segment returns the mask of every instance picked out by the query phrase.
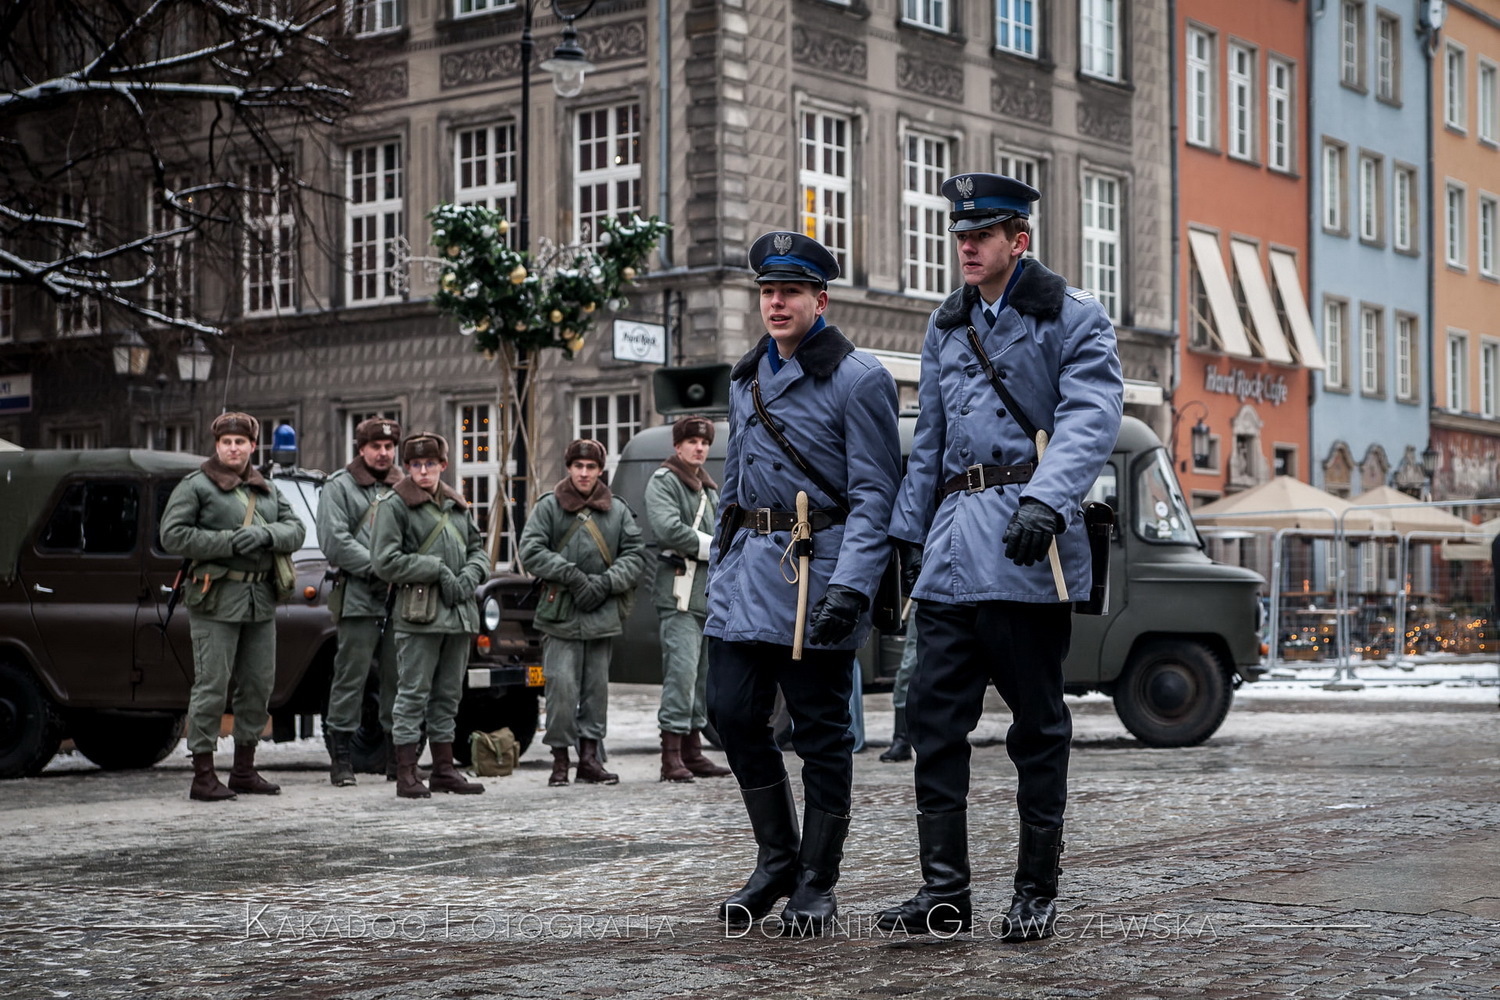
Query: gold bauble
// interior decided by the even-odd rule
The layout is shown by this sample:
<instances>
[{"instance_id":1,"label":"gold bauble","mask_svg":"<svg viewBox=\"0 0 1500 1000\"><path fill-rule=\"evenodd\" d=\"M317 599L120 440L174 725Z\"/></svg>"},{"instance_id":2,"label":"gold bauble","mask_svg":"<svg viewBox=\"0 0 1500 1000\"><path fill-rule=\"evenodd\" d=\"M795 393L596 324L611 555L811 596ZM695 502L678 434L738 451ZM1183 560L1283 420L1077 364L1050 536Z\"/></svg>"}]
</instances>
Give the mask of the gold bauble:
<instances>
[{"instance_id":1,"label":"gold bauble","mask_svg":"<svg viewBox=\"0 0 1500 1000\"><path fill-rule=\"evenodd\" d=\"M461 251L460 248L457 244L450 244L447 248L447 254L451 257L458 257Z\"/></svg>"},{"instance_id":2,"label":"gold bauble","mask_svg":"<svg viewBox=\"0 0 1500 1000\"><path fill-rule=\"evenodd\" d=\"M597 307L597 303L591 301L582 308L585 313L591 313L595 311Z\"/></svg>"},{"instance_id":3,"label":"gold bauble","mask_svg":"<svg viewBox=\"0 0 1500 1000\"><path fill-rule=\"evenodd\" d=\"M497 230L499 234L503 236L508 232L510 225L507 220L502 218L497 225Z\"/></svg>"},{"instance_id":4,"label":"gold bauble","mask_svg":"<svg viewBox=\"0 0 1500 1000\"><path fill-rule=\"evenodd\" d=\"M621 270L622 277L626 281L633 281L636 276L636 271L633 267L627 266Z\"/></svg>"},{"instance_id":5,"label":"gold bauble","mask_svg":"<svg viewBox=\"0 0 1500 1000\"><path fill-rule=\"evenodd\" d=\"M550 322L554 324L560 323L563 318L563 313L557 309L553 309L549 315Z\"/></svg>"},{"instance_id":6,"label":"gold bauble","mask_svg":"<svg viewBox=\"0 0 1500 1000\"><path fill-rule=\"evenodd\" d=\"M571 352L575 354L579 353L583 346L583 337L573 337L564 341L564 346Z\"/></svg>"},{"instance_id":7,"label":"gold bauble","mask_svg":"<svg viewBox=\"0 0 1500 1000\"><path fill-rule=\"evenodd\" d=\"M476 332L482 333L486 331L490 328L491 322L489 316L483 316L473 325Z\"/></svg>"},{"instance_id":8,"label":"gold bauble","mask_svg":"<svg viewBox=\"0 0 1500 1000\"><path fill-rule=\"evenodd\" d=\"M451 271L442 275L440 285L443 290L451 293L454 292L458 284L456 277Z\"/></svg>"},{"instance_id":9,"label":"gold bauble","mask_svg":"<svg viewBox=\"0 0 1500 1000\"><path fill-rule=\"evenodd\" d=\"M514 284L519 284L525 281L528 275L527 270L524 265L518 264L509 274L510 281Z\"/></svg>"},{"instance_id":10,"label":"gold bauble","mask_svg":"<svg viewBox=\"0 0 1500 1000\"><path fill-rule=\"evenodd\" d=\"M522 332L526 330L528 325L523 321L519 320L514 323L514 328L516 332Z\"/></svg>"}]
</instances>

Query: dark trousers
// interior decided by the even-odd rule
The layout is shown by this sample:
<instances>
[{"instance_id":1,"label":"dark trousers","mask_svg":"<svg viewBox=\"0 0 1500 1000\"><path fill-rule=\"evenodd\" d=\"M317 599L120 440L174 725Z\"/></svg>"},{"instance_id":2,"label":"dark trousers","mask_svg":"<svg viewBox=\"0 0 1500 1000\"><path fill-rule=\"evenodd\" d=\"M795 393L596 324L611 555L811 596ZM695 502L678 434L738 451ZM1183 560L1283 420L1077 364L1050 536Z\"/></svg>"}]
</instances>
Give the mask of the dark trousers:
<instances>
[{"instance_id":1,"label":"dark trousers","mask_svg":"<svg viewBox=\"0 0 1500 1000\"><path fill-rule=\"evenodd\" d=\"M706 710L741 788L761 788L779 783L788 775L770 725L778 685L794 724L793 746L803 763L802 776L807 805L836 817L849 816L851 802L853 738L849 702L852 693L855 651L805 650L801 662L791 660L791 647L759 642L729 642L710 636Z\"/></svg>"},{"instance_id":2,"label":"dark trousers","mask_svg":"<svg viewBox=\"0 0 1500 1000\"><path fill-rule=\"evenodd\" d=\"M1063 699L1062 662L1070 645L1071 605L999 601L962 605L923 601L916 604L917 627L922 639L919 660L909 686L906 711L908 735L916 755L915 782L918 810L925 814L965 809L969 787L971 748L967 738L980 720L987 684L993 683L1014 716L1005 744L1018 773L1017 802L1021 821L1034 826L1056 829L1063 821L1072 720Z\"/></svg>"}]
</instances>

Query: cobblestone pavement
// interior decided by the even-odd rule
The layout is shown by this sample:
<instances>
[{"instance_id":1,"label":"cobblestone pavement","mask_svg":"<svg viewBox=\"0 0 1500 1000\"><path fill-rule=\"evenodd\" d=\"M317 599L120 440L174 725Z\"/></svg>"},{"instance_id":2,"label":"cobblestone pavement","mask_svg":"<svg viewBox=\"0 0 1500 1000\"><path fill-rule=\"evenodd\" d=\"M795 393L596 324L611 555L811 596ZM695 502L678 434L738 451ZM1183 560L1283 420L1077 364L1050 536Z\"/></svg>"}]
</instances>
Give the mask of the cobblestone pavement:
<instances>
[{"instance_id":1,"label":"cobblestone pavement","mask_svg":"<svg viewBox=\"0 0 1500 1000\"><path fill-rule=\"evenodd\" d=\"M1006 946L986 923L1006 905L1016 831L1003 710L990 712L975 739L971 825L979 928L956 939L890 938L873 931L873 914L917 887L910 767L875 760L891 720L888 695L866 698L872 748L856 757L855 815L839 895L847 921L833 938L809 941L727 936L711 915L719 897L741 884L754 855L733 779L657 784L653 687L614 686L610 766L623 774L620 786L546 788L546 749L534 745L514 776L486 779L486 795L401 802L383 779L362 775L357 789L329 787L317 741L268 748L263 755L284 794L208 806L187 801L188 762L179 755L147 771L106 774L63 758L40 778L0 784L0 997L262 998L851 997L1307 998L1494 997L1500 990L1500 722L1492 702L1242 700L1206 747L1148 751L1129 738L1103 699L1071 699L1077 727L1059 935L1047 942Z\"/></svg>"}]
</instances>

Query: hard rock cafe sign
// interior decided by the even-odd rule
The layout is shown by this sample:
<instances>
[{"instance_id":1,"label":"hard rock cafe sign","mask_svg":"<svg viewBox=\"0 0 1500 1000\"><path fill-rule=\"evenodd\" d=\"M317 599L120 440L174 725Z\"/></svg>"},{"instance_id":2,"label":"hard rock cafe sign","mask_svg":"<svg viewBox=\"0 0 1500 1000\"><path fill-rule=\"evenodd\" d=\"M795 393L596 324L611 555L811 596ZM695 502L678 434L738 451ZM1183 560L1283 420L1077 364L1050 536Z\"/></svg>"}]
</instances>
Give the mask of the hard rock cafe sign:
<instances>
[{"instance_id":1,"label":"hard rock cafe sign","mask_svg":"<svg viewBox=\"0 0 1500 1000\"><path fill-rule=\"evenodd\" d=\"M1285 376L1268 377L1263 373L1253 373L1244 369L1232 368L1221 373L1216 365L1207 365L1204 376L1204 391L1236 396L1241 403L1250 400L1258 403L1267 402L1274 406L1279 406L1287 399L1288 391Z\"/></svg>"}]
</instances>

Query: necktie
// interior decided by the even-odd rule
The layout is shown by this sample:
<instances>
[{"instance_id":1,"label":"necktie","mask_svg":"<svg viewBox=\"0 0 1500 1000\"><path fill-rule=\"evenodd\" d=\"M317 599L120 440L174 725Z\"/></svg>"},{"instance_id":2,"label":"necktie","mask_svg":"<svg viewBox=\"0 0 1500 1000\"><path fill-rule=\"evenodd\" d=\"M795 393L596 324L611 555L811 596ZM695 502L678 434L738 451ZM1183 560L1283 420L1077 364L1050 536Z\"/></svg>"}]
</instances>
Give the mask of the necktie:
<instances>
[{"instance_id":1,"label":"necktie","mask_svg":"<svg viewBox=\"0 0 1500 1000\"><path fill-rule=\"evenodd\" d=\"M983 314L987 324L993 326L996 317L993 311L989 308L984 308Z\"/></svg>"}]
</instances>

